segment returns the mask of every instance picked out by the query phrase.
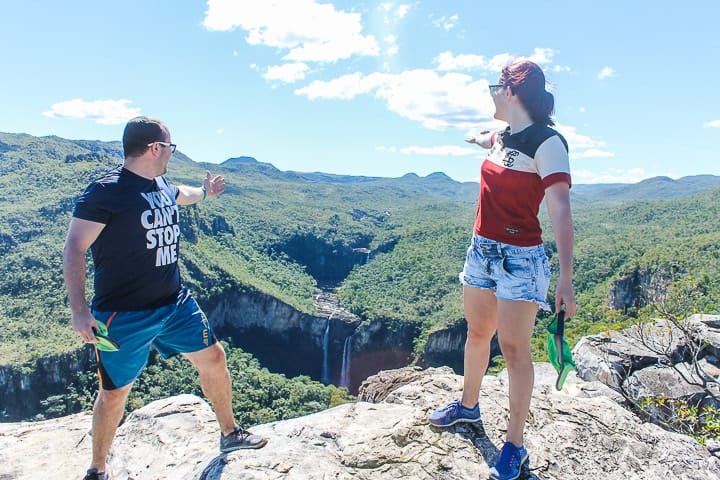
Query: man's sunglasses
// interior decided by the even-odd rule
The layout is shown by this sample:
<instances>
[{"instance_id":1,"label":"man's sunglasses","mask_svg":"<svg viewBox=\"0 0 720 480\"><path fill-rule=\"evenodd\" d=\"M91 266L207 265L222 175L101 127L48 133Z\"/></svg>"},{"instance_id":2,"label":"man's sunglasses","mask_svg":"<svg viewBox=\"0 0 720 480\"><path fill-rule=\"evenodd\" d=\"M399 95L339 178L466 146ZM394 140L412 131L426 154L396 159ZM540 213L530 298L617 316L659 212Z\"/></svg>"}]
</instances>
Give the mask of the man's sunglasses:
<instances>
[{"instance_id":1,"label":"man's sunglasses","mask_svg":"<svg viewBox=\"0 0 720 480\"><path fill-rule=\"evenodd\" d=\"M174 153L176 149L176 144L165 142L159 141L155 141L157 142L152 142L148 144L147 143L147 147L151 147L155 144L158 144L166 148L170 148L171 149L171 153Z\"/></svg>"}]
</instances>

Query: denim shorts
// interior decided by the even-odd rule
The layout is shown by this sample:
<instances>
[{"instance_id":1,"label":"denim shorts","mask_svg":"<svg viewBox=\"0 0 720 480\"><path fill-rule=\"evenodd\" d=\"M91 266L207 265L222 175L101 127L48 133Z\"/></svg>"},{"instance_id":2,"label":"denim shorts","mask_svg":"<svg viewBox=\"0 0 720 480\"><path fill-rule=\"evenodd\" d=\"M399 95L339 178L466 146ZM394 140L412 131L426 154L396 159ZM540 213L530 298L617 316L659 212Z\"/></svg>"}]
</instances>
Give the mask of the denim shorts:
<instances>
[{"instance_id":1,"label":"denim shorts","mask_svg":"<svg viewBox=\"0 0 720 480\"><path fill-rule=\"evenodd\" d=\"M108 336L120 344L120 349L114 353L96 349L98 357L98 371L102 389L111 390L130 384L140 375L147 363L151 345L165 358L182 353L190 353L201 350L215 343L216 340L205 315L188 289L182 289L179 293L176 302L152 310L111 312L92 310L93 315L96 319L104 322L108 329Z\"/></svg>"},{"instance_id":2,"label":"denim shorts","mask_svg":"<svg viewBox=\"0 0 720 480\"><path fill-rule=\"evenodd\" d=\"M474 234L467 255L463 271L458 275L462 284L472 287L494 290L497 299L511 301L529 301L537 303L540 309L551 311L546 299L549 286L550 273L550 266L542 244L530 247L521 247L499 242Z\"/></svg>"}]
</instances>

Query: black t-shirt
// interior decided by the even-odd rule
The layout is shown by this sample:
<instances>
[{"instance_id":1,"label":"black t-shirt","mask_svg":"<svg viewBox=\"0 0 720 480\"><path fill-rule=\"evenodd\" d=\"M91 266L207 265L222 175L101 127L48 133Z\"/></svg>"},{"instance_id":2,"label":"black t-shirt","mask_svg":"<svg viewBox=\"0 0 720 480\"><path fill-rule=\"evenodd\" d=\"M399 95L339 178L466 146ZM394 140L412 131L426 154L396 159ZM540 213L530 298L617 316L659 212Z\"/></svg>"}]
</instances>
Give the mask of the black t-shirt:
<instances>
[{"instance_id":1,"label":"black t-shirt","mask_svg":"<svg viewBox=\"0 0 720 480\"><path fill-rule=\"evenodd\" d=\"M178 265L179 243L179 211L176 201L178 190L177 186L169 184L163 176L151 180L141 177L122 167L117 167L92 183L78 199L73 212L73 217L104 224L105 227L91 247L95 267L93 309L103 311L134 311L157 308L174 302L180 289L180 277Z\"/></svg>"}]
</instances>

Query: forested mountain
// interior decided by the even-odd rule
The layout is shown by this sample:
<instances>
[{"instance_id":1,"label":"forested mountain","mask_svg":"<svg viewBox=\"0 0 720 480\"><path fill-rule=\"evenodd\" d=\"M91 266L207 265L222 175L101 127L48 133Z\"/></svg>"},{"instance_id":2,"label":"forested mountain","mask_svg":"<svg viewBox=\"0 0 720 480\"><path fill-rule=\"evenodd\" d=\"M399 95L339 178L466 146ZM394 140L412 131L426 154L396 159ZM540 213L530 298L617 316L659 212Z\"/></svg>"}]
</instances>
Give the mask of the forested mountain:
<instances>
[{"instance_id":1,"label":"forested mountain","mask_svg":"<svg viewBox=\"0 0 720 480\"><path fill-rule=\"evenodd\" d=\"M183 275L203 297L230 288L253 288L274 296L307 313L314 309L311 299L318 283L338 284L351 274L341 289L341 298L351 310L367 318L393 318L434 323L453 321L461 316L456 275L462 264L474 212L477 184L455 182L440 172L422 178L412 173L399 178L350 177L317 173L284 172L249 157L230 159L221 165L197 164L177 151L167 176L176 183L198 184L205 169L226 175L228 187L224 197L189 208L183 214ZM1 363L23 363L38 356L79 346L67 324L68 314L60 271L61 249L73 202L83 188L103 171L123 161L119 142L76 141L59 138L0 133L0 185L4 199L0 221L0 253L2 257L0 283L0 314L2 318ZM607 304L609 282L652 263L661 268L672 263L675 273L717 275L713 250L719 230L718 176L698 176L674 180L664 178L650 179L635 185L575 186L573 192L577 238L577 290L587 305ZM354 250L367 249L373 261L355 267L338 259ZM335 265L318 264L319 257L338 260ZM628 197L648 197L656 200L627 202ZM545 217L546 238L551 231ZM554 248L551 235L547 247Z\"/></svg>"},{"instance_id":2,"label":"forested mountain","mask_svg":"<svg viewBox=\"0 0 720 480\"><path fill-rule=\"evenodd\" d=\"M321 269L314 255L324 254L337 259L358 248L383 249L397 242L398 234L406 225L419 224L436 212L438 219L459 218L466 224L473 211L472 201L452 201L456 194L451 179L410 175L394 181L382 178L330 181L315 174L306 179L296 172L281 172L266 163L231 160L220 166L196 164L178 152L173 158L168 177L176 183L199 184L206 168L227 176L228 189L222 197L182 211L183 255L182 271L186 280L203 296L238 287L255 289L276 297L302 311L310 312L314 308L311 299L318 282L338 283L352 267L342 262ZM55 137L38 138L27 135L0 134L0 185L4 199L0 221L0 249L3 273L0 283L0 313L2 320L1 363L21 363L38 356L79 346L67 324L68 316L60 269L62 245L74 200L91 180L122 161L120 145L116 142L69 141Z\"/></svg>"},{"instance_id":3,"label":"forested mountain","mask_svg":"<svg viewBox=\"0 0 720 480\"><path fill-rule=\"evenodd\" d=\"M598 184L576 185L572 189L576 199L583 203L591 203L598 202L616 204L616 205L631 201L638 200L650 201L655 200L666 200L691 196L707 190L720 187L720 177L712 175L697 175L679 178L675 180L664 176L650 178L634 184Z\"/></svg>"},{"instance_id":4,"label":"forested mountain","mask_svg":"<svg viewBox=\"0 0 720 480\"><path fill-rule=\"evenodd\" d=\"M181 270L185 281L195 290L201 303L213 302L228 292L256 292L308 315L316 314L315 296L322 289L336 289L341 306L364 321L419 325L415 351L420 355L427 333L462 320L461 289L457 279L470 237L478 183L458 183L439 172L422 178L412 173L399 178L362 177L283 171L247 156L230 159L220 165L197 163L176 151L167 176L172 182L199 185L206 169L227 177L227 191L222 197L181 209ZM690 278L698 287L697 307L708 314L720 312L720 176L696 176L673 180L661 177L630 185L574 185L572 192L576 230L575 275L580 310L570 329L571 337L625 322L648 304L644 290L648 285L667 290L678 280ZM123 160L119 143L0 133L0 258L0 365L19 366L30 372L38 358L77 350L83 345L71 330L61 271L62 247L74 200L91 180ZM555 246L545 212L542 216L548 252L553 257Z\"/></svg>"}]
</instances>

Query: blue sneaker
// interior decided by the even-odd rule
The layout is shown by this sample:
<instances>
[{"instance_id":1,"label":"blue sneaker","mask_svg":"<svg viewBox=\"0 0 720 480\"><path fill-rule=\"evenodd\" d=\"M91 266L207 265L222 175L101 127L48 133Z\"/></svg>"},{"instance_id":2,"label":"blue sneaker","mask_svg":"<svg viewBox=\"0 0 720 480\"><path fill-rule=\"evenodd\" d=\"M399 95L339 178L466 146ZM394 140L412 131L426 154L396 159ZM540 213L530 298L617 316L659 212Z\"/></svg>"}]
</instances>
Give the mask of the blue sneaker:
<instances>
[{"instance_id":1,"label":"blue sneaker","mask_svg":"<svg viewBox=\"0 0 720 480\"><path fill-rule=\"evenodd\" d=\"M524 446L516 447L512 442L505 442L501 450L500 456L496 462L494 467L490 469L490 478L494 480L515 480L520 476L523 464L527 462L529 457L528 453Z\"/></svg>"},{"instance_id":2,"label":"blue sneaker","mask_svg":"<svg viewBox=\"0 0 720 480\"><path fill-rule=\"evenodd\" d=\"M472 423L480 421L481 417L478 403L471 409L463 406L460 400L456 399L445 407L434 410L428 417L429 424L439 427L448 427L461 422Z\"/></svg>"}]
</instances>

